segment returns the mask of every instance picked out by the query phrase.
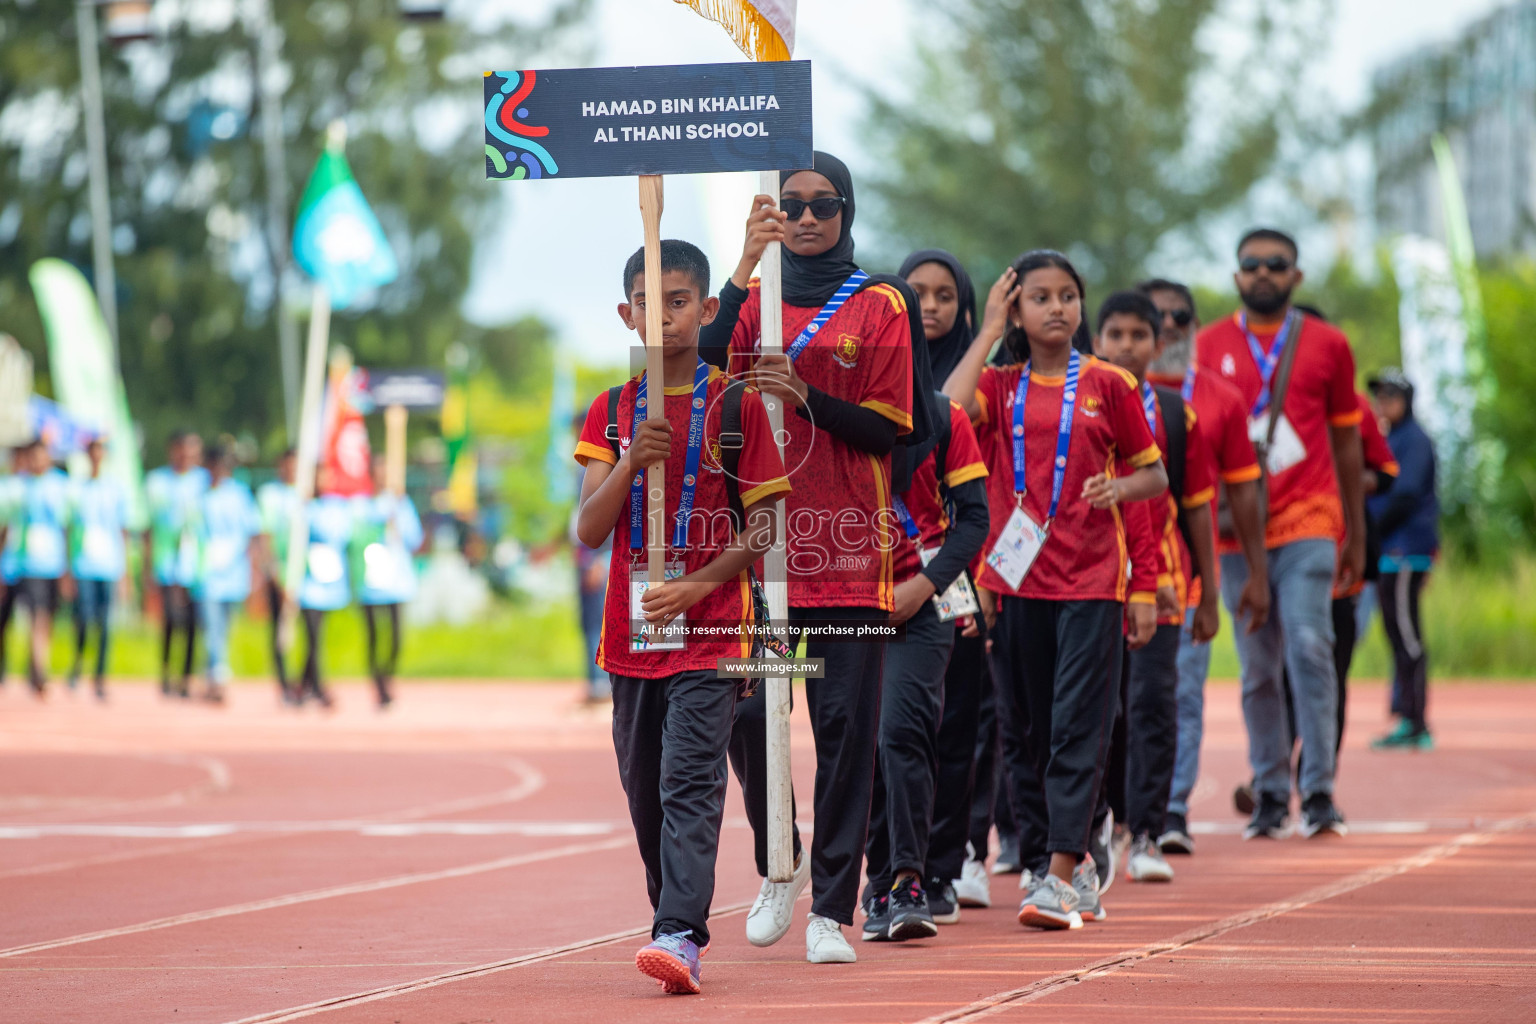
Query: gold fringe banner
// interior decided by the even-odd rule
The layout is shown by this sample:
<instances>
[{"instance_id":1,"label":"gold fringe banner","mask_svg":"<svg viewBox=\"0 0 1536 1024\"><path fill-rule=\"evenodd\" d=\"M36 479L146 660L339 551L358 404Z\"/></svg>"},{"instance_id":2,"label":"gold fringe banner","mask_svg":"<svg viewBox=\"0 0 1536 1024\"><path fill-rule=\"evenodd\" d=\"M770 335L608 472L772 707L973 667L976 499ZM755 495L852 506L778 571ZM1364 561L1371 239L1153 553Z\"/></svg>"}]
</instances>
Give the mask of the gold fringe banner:
<instances>
[{"instance_id":1,"label":"gold fringe banner","mask_svg":"<svg viewBox=\"0 0 1536 1024\"><path fill-rule=\"evenodd\" d=\"M747 0L674 0L694 9L700 15L721 24L746 55L755 61L787 61L791 58L790 49L776 27Z\"/></svg>"}]
</instances>

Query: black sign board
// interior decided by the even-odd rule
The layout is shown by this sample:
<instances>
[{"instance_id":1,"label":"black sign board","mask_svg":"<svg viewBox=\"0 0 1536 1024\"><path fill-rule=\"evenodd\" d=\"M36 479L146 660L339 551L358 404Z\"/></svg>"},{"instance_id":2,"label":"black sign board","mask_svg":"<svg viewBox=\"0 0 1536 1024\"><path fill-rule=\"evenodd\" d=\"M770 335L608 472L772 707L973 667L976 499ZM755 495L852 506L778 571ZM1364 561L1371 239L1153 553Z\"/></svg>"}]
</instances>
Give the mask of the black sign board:
<instances>
[{"instance_id":1,"label":"black sign board","mask_svg":"<svg viewBox=\"0 0 1536 1024\"><path fill-rule=\"evenodd\" d=\"M812 158L811 78L809 61L486 72L485 78L486 177L505 180L809 168Z\"/></svg>"},{"instance_id":2,"label":"black sign board","mask_svg":"<svg viewBox=\"0 0 1536 1024\"><path fill-rule=\"evenodd\" d=\"M409 410L435 410L440 408L443 402L445 386L444 374L440 371L424 370L366 370L366 389L376 407L385 408L398 405Z\"/></svg>"}]
</instances>

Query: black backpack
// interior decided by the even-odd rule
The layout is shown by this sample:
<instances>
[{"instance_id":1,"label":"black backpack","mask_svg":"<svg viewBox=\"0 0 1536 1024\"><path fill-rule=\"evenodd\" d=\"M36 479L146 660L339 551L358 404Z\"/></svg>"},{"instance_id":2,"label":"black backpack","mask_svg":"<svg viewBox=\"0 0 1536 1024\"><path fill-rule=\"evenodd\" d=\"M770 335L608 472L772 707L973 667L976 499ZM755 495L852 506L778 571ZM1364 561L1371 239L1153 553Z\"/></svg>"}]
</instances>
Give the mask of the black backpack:
<instances>
[{"instance_id":1,"label":"black backpack","mask_svg":"<svg viewBox=\"0 0 1536 1024\"><path fill-rule=\"evenodd\" d=\"M1155 387L1155 392L1162 416L1168 443L1168 450L1165 454L1165 466L1169 482L1168 487L1177 508L1177 526L1193 558L1195 550L1182 501L1184 490L1187 448L1187 432L1185 403L1180 392L1169 388Z\"/></svg>"}]
</instances>

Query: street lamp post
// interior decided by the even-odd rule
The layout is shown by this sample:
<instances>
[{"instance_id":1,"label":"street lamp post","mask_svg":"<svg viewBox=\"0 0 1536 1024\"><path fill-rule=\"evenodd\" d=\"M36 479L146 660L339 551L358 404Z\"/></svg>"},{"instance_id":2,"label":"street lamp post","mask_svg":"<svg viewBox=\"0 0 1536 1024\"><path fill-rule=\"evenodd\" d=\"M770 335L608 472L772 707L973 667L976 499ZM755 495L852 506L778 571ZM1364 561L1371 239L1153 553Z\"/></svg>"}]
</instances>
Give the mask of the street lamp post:
<instances>
[{"instance_id":1,"label":"street lamp post","mask_svg":"<svg viewBox=\"0 0 1536 1024\"><path fill-rule=\"evenodd\" d=\"M297 438L299 407L299 341L297 320L285 299L291 258L288 233L289 187L286 163L279 67L281 60L281 35L272 13L270 0L256 0L254 26L257 37L254 63L260 106L266 182L267 238L274 289L274 307L278 328L285 417L287 432L291 441Z\"/></svg>"},{"instance_id":2,"label":"street lamp post","mask_svg":"<svg viewBox=\"0 0 1536 1024\"><path fill-rule=\"evenodd\" d=\"M76 0L76 18L81 67L81 80L89 170L89 197L92 225L92 240L95 286L99 306L113 344L119 368L121 364L116 303L116 288L111 239L112 229L108 186L103 101L98 48L95 0Z\"/></svg>"}]
</instances>

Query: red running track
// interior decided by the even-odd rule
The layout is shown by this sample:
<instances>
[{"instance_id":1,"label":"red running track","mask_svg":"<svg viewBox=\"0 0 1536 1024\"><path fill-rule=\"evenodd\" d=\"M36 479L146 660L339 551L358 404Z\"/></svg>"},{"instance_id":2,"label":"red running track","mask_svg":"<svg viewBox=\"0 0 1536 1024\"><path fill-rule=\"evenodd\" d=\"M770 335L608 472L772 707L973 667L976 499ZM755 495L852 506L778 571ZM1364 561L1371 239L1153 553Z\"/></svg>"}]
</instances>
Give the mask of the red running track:
<instances>
[{"instance_id":1,"label":"red running track","mask_svg":"<svg viewBox=\"0 0 1536 1024\"><path fill-rule=\"evenodd\" d=\"M807 965L800 926L771 950L745 943L742 912L757 890L738 793L730 794L703 997L667 997L632 967L650 919L603 713L576 706L573 686L480 683L407 686L388 715L371 710L364 688L343 688L339 713L280 711L266 688L238 686L227 709L163 703L149 686L118 686L108 708L60 693L39 705L13 687L0 693L0 1013L4 1022L241 1022L307 1020L320 1024L642 1021L1169 1021L1534 1021L1536 1008L1536 687L1446 684L1435 692L1436 752L1374 754L1364 741L1381 726L1382 688L1356 685L1338 796L1355 829L1347 839L1242 842L1226 794L1247 774L1235 687L1211 687L1203 777L1194 797L1198 850L1168 886L1117 884L1106 898L1109 920L1073 933L1028 933L1015 924L1013 878L994 879L995 909L971 911L929 943L857 944L858 965ZM808 794L813 760L803 712L796 712L796 784Z\"/></svg>"}]
</instances>

